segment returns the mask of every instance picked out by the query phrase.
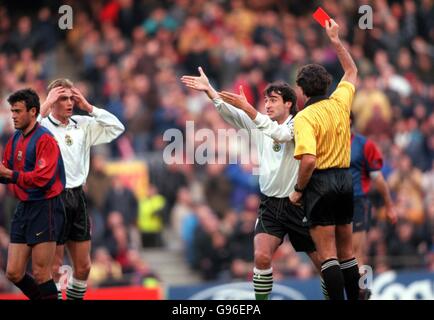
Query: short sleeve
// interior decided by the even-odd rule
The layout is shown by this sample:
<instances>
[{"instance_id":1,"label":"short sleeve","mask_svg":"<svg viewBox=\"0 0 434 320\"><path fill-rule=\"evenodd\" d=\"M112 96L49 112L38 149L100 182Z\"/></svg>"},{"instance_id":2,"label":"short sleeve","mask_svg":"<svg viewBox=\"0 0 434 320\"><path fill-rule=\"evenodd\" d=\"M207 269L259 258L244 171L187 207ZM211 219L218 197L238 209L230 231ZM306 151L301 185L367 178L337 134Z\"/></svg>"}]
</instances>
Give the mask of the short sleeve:
<instances>
[{"instance_id":1,"label":"short sleeve","mask_svg":"<svg viewBox=\"0 0 434 320\"><path fill-rule=\"evenodd\" d=\"M295 117L294 123L295 145L294 158L300 159L303 154L310 154L316 156L316 141L315 130L311 123L309 122L307 118L300 114Z\"/></svg>"},{"instance_id":2,"label":"short sleeve","mask_svg":"<svg viewBox=\"0 0 434 320\"><path fill-rule=\"evenodd\" d=\"M380 151L376 145L371 141L367 140L364 147L364 157L366 161L367 167L368 172L377 171L381 170L383 165L383 160L382 155Z\"/></svg>"},{"instance_id":3,"label":"short sleeve","mask_svg":"<svg viewBox=\"0 0 434 320\"><path fill-rule=\"evenodd\" d=\"M335 91L331 94L330 99L336 100L341 107L342 107L349 113L351 109L351 107L355 92L355 88L353 84L347 81L341 81L338 85Z\"/></svg>"}]
</instances>

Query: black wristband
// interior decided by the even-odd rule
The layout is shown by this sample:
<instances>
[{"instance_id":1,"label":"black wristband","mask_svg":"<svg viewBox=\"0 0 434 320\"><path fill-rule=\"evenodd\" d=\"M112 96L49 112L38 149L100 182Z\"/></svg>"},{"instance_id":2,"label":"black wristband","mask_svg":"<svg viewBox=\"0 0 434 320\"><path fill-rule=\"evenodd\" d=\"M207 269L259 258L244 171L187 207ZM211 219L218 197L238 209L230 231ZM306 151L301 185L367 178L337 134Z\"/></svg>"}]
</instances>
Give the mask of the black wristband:
<instances>
[{"instance_id":1,"label":"black wristband","mask_svg":"<svg viewBox=\"0 0 434 320\"><path fill-rule=\"evenodd\" d=\"M294 189L296 192L303 193L304 189L298 187L298 185L297 183L294 187Z\"/></svg>"}]
</instances>

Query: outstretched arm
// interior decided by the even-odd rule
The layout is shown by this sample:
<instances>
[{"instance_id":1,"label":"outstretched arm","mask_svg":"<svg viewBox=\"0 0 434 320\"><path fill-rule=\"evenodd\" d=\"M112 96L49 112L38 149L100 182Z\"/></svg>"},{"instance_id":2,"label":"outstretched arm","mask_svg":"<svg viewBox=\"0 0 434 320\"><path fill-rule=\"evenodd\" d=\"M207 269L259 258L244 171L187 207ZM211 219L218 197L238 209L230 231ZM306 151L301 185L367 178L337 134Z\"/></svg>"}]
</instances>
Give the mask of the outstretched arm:
<instances>
[{"instance_id":1,"label":"outstretched arm","mask_svg":"<svg viewBox=\"0 0 434 320\"><path fill-rule=\"evenodd\" d=\"M256 109L248 102L246 97L243 91L243 86L239 86L240 94L235 94L230 92L224 91L220 92L219 95L225 102L243 111L248 115L251 120L255 119L258 113Z\"/></svg>"},{"instance_id":2,"label":"outstretched arm","mask_svg":"<svg viewBox=\"0 0 434 320\"><path fill-rule=\"evenodd\" d=\"M355 85L357 78L357 68L355 63L348 51L344 46L339 37L339 25L332 19L328 20L330 21L326 21L326 30L327 34L330 39L332 44L336 51L339 60L341 65L344 70L344 75L342 79L351 83Z\"/></svg>"},{"instance_id":3,"label":"outstretched arm","mask_svg":"<svg viewBox=\"0 0 434 320\"><path fill-rule=\"evenodd\" d=\"M199 91L205 92L207 95L213 102L217 110L224 120L228 123L237 128L245 128L250 129L255 127L255 125L251 119L242 111L230 104L221 99L221 98L215 89L211 85L206 75L200 66L198 69L201 76L182 76L180 81L189 88Z\"/></svg>"},{"instance_id":4,"label":"outstretched arm","mask_svg":"<svg viewBox=\"0 0 434 320\"><path fill-rule=\"evenodd\" d=\"M243 87L241 86L239 87L240 95L224 91L219 94L222 99L227 103L245 112L249 117L255 124L257 129L259 129L262 133L281 143L292 141L294 136L293 131L293 123L279 125L276 121L271 120L268 116L258 112L247 100L243 91Z\"/></svg>"},{"instance_id":5,"label":"outstretched arm","mask_svg":"<svg viewBox=\"0 0 434 320\"><path fill-rule=\"evenodd\" d=\"M214 99L219 98L219 96L215 89L212 87L206 75L200 66L199 68L198 66L198 70L200 74L200 76L199 77L195 76L187 76L185 75L181 77L181 81L188 87L195 90L205 92L210 99Z\"/></svg>"}]
</instances>

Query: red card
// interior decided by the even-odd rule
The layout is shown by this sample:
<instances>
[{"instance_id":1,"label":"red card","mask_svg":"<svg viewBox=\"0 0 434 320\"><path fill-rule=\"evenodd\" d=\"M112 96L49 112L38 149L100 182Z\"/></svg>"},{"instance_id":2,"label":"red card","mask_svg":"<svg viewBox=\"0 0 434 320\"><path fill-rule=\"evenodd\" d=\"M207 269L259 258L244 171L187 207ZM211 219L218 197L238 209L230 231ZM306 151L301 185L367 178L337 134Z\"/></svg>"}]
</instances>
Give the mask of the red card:
<instances>
[{"instance_id":1,"label":"red card","mask_svg":"<svg viewBox=\"0 0 434 320\"><path fill-rule=\"evenodd\" d=\"M325 22L326 21L330 19L330 18L326 12L320 7L313 13L313 17L324 29L326 25Z\"/></svg>"}]
</instances>

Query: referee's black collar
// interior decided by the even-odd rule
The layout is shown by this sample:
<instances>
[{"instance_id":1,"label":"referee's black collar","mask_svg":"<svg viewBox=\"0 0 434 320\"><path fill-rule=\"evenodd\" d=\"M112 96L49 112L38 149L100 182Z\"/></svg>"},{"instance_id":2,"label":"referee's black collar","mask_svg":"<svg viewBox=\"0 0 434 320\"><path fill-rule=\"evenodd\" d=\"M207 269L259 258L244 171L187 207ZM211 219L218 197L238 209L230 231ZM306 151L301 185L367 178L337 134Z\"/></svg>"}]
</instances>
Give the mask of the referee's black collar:
<instances>
[{"instance_id":1,"label":"referee's black collar","mask_svg":"<svg viewBox=\"0 0 434 320\"><path fill-rule=\"evenodd\" d=\"M320 95L316 96L313 96L311 97L305 102L304 107L308 107L308 106L318 102L322 100L328 99L329 98L325 95Z\"/></svg>"}]
</instances>

